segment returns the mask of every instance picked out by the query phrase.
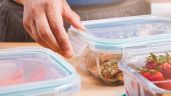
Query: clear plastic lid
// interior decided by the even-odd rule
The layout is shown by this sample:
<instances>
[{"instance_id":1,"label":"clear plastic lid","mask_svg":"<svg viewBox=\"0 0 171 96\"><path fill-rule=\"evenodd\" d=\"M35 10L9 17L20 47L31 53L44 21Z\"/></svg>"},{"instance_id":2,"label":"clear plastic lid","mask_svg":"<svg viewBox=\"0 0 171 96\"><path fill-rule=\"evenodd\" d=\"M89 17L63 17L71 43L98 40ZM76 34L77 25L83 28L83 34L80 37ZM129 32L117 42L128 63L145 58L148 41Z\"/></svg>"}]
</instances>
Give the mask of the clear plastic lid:
<instances>
[{"instance_id":1,"label":"clear plastic lid","mask_svg":"<svg viewBox=\"0 0 171 96\"><path fill-rule=\"evenodd\" d=\"M0 51L0 74L1 72L0 79L0 95L3 96L11 96L10 94L16 95L17 96L25 94L26 95L30 96L30 94L42 94L45 92L62 90L61 87L62 87L64 91L66 89L72 87L76 89L79 89L75 86L80 84L80 79L74 68L67 62L62 58L55 53L47 49L30 47L31 48L23 48L5 49ZM75 84L76 81L76 85L72 84Z\"/></svg>"},{"instance_id":2,"label":"clear plastic lid","mask_svg":"<svg viewBox=\"0 0 171 96\"><path fill-rule=\"evenodd\" d=\"M171 19L158 17L152 16L135 16L131 17L126 17L118 18L106 19L98 20L86 21L82 23L86 26L86 32L81 32L72 27L69 30L69 34L71 38L71 41L75 42L75 39L73 39L74 37L76 38L80 37L81 39L80 41L84 41L82 39L86 39L87 41L91 46L91 48L106 50L115 50L125 47L129 47L143 45L148 45L148 44L164 42L171 41ZM78 43L77 46L79 46Z\"/></svg>"}]
</instances>

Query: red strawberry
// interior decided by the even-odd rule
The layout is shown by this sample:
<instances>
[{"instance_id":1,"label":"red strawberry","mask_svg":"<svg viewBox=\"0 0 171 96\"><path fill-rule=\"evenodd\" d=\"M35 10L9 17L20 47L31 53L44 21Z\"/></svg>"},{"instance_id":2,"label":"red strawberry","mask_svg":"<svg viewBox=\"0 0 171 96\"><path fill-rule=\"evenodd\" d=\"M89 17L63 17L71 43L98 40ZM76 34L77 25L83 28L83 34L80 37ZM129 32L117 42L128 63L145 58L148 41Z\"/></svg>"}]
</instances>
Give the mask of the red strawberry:
<instances>
[{"instance_id":1,"label":"red strawberry","mask_svg":"<svg viewBox=\"0 0 171 96\"><path fill-rule=\"evenodd\" d=\"M158 61L157 56L152 53L150 53L150 55L147 59L147 64L146 62L145 68L150 69L155 69L158 65Z\"/></svg>"},{"instance_id":2,"label":"red strawberry","mask_svg":"<svg viewBox=\"0 0 171 96\"><path fill-rule=\"evenodd\" d=\"M144 77L151 81L160 81L165 79L162 73L157 71L153 72L147 71L148 72L144 72L143 75Z\"/></svg>"},{"instance_id":3,"label":"red strawberry","mask_svg":"<svg viewBox=\"0 0 171 96\"><path fill-rule=\"evenodd\" d=\"M150 69L155 69L157 67L157 63L154 61L147 61L147 65L146 63L145 68Z\"/></svg>"},{"instance_id":4,"label":"red strawberry","mask_svg":"<svg viewBox=\"0 0 171 96\"><path fill-rule=\"evenodd\" d=\"M166 79L171 79L171 64L167 63L165 63L161 65L161 69L160 69L162 73Z\"/></svg>"}]
</instances>

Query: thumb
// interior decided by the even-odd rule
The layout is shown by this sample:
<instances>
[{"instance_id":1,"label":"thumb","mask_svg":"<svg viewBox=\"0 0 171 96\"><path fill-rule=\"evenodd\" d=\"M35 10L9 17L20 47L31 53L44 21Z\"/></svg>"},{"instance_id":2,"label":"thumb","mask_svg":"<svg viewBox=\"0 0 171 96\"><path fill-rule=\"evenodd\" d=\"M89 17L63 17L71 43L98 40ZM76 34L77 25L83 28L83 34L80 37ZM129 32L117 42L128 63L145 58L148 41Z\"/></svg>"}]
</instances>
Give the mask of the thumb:
<instances>
[{"instance_id":1,"label":"thumb","mask_svg":"<svg viewBox=\"0 0 171 96\"><path fill-rule=\"evenodd\" d=\"M74 27L82 31L85 31L86 29L82 23L79 15L73 11L71 9L67 3L66 1L63 5L63 10L62 14L65 21L70 24Z\"/></svg>"}]
</instances>

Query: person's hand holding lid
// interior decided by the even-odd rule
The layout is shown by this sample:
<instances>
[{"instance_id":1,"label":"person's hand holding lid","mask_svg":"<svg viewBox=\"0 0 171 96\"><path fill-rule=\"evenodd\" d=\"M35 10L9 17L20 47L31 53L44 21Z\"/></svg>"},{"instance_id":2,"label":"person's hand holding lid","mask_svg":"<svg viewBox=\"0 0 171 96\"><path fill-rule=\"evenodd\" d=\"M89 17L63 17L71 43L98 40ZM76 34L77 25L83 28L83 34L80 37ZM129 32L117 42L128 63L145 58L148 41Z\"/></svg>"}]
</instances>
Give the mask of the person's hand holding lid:
<instances>
[{"instance_id":1,"label":"person's hand holding lid","mask_svg":"<svg viewBox=\"0 0 171 96\"><path fill-rule=\"evenodd\" d=\"M67 34L65 29L64 26L63 20L67 21L69 23L78 29L84 30L84 28L80 20L80 17L73 11L71 9L65 0L14 0L17 2L23 4L24 8L24 10L23 23L26 30L31 36L34 40L43 46L51 49L54 51L59 53L64 56L68 58L72 56L73 54L72 48Z\"/></svg>"}]
</instances>

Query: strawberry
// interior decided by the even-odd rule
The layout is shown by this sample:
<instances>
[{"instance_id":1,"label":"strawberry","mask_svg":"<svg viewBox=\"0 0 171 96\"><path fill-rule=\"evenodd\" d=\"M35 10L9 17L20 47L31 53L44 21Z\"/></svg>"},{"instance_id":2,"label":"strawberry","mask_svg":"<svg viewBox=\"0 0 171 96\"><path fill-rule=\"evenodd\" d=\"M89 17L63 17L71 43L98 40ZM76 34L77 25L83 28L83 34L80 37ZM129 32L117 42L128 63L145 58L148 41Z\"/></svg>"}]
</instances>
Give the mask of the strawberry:
<instances>
[{"instance_id":1,"label":"strawberry","mask_svg":"<svg viewBox=\"0 0 171 96\"><path fill-rule=\"evenodd\" d=\"M151 52L149 58L148 56L144 67L139 67L141 68L134 66L136 65L130 64L128 65L137 71L141 74L146 78L151 81L157 86L164 89L171 90L171 56L167 53L164 55L156 55L152 53Z\"/></svg>"},{"instance_id":2,"label":"strawberry","mask_svg":"<svg viewBox=\"0 0 171 96\"><path fill-rule=\"evenodd\" d=\"M146 65L145 64L145 68L150 69L155 69L157 67L157 63L154 61L148 61Z\"/></svg>"},{"instance_id":3,"label":"strawberry","mask_svg":"<svg viewBox=\"0 0 171 96\"><path fill-rule=\"evenodd\" d=\"M159 68L157 67L165 63L166 62L171 62L171 58L169 54L167 52L166 55L162 55L156 56L155 54L151 53L150 54L150 55L147 59L146 63L145 68L150 69L154 69Z\"/></svg>"},{"instance_id":4,"label":"strawberry","mask_svg":"<svg viewBox=\"0 0 171 96\"><path fill-rule=\"evenodd\" d=\"M161 69L160 70L166 79L171 79L171 64L170 64L166 62L165 63L161 65Z\"/></svg>"},{"instance_id":5,"label":"strawberry","mask_svg":"<svg viewBox=\"0 0 171 96\"><path fill-rule=\"evenodd\" d=\"M150 55L147 59L146 63L145 68L150 69L154 69L159 65L157 63L158 59L157 61L157 56L151 53L150 54Z\"/></svg>"},{"instance_id":6,"label":"strawberry","mask_svg":"<svg viewBox=\"0 0 171 96\"><path fill-rule=\"evenodd\" d=\"M165 79L162 73L161 72L152 70L153 71L148 71L141 74L144 76L144 77L151 81L158 81L165 80Z\"/></svg>"}]
</instances>

